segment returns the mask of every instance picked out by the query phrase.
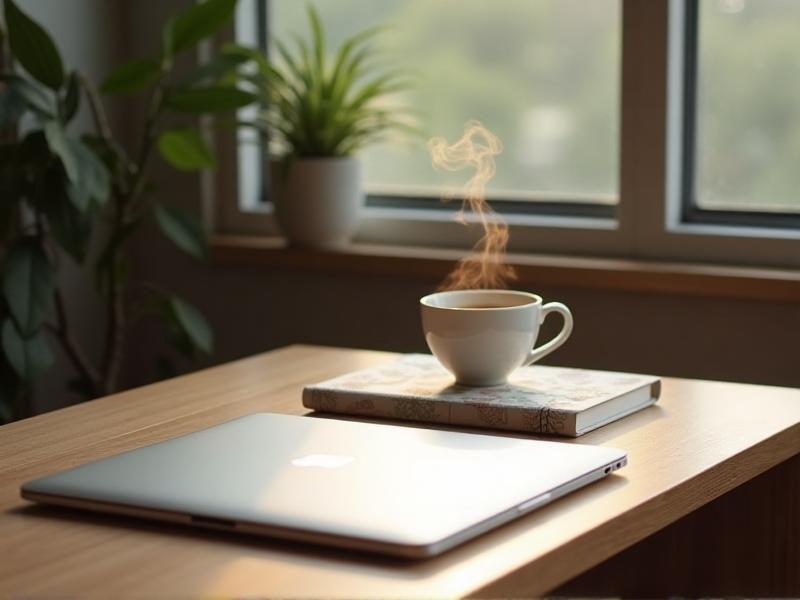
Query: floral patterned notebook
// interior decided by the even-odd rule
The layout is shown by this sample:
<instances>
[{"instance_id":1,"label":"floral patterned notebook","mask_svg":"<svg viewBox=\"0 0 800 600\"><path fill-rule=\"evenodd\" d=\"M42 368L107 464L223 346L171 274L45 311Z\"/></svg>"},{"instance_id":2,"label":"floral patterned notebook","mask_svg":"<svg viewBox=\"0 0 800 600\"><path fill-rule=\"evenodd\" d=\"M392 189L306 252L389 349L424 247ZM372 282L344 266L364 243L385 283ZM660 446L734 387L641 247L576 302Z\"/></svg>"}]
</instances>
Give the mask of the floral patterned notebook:
<instances>
[{"instance_id":1,"label":"floral patterned notebook","mask_svg":"<svg viewBox=\"0 0 800 600\"><path fill-rule=\"evenodd\" d=\"M660 380L654 376L636 374L534 365L517 369L506 385L483 388L456 385L452 377L431 355L409 354L389 363L358 371L305 387L303 393L303 405L310 409L369 417L398 419L536 433L546 433L575 437L651 405L657 401L660 391Z\"/></svg>"}]
</instances>

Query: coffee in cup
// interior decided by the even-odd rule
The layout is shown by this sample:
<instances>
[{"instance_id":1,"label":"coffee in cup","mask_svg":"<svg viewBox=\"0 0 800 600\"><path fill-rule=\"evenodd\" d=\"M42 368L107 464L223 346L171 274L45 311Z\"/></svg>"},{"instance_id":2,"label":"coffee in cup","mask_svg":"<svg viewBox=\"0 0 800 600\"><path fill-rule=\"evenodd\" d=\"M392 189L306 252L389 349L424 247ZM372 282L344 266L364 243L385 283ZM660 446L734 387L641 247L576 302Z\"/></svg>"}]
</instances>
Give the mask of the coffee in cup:
<instances>
[{"instance_id":1,"label":"coffee in cup","mask_svg":"<svg viewBox=\"0 0 800 600\"><path fill-rule=\"evenodd\" d=\"M457 384L473 386L492 386L504 384L516 368L534 363L563 344L570 335L573 327L572 313L565 305L557 302L543 304L541 297L527 292L507 290L458 290L434 293L420 299L423 331L429 348L443 366L455 376ZM547 315L554 312L561 314L565 322L557 337L534 349L540 326Z\"/></svg>"}]
</instances>

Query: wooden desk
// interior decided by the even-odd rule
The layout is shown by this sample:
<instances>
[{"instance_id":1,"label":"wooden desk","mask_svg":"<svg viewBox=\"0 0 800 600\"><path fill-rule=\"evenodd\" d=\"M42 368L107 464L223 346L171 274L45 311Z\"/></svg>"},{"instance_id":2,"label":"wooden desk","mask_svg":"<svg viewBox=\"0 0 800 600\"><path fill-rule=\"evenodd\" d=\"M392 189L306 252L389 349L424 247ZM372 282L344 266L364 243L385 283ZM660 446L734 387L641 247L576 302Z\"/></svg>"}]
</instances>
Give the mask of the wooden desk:
<instances>
[{"instance_id":1,"label":"wooden desk","mask_svg":"<svg viewBox=\"0 0 800 600\"><path fill-rule=\"evenodd\" d=\"M174 596L362 597L529 596L551 591L589 593L647 593L624 582L638 581L648 568L667 573L688 554L695 571L710 563L727 560L723 582L741 581L733 571L737 559L784 595L800 595L798 539L800 516L797 472L800 468L800 390L723 383L666 379L660 404L581 438L578 443L608 444L627 449L631 463L623 471L432 560L412 562L108 516L32 506L19 498L18 489L23 481L89 461L173 437L260 410L302 414L301 385L388 360L387 353L295 346L0 427L0 596ZM748 510L741 512L734 495L759 482L773 493L747 492ZM691 547L670 531L683 525L706 541ZM713 536L740 534L757 529L740 557L735 540ZM645 545L666 535L675 543L665 549L669 561ZM714 512L717 526L691 521L721 501L726 506ZM676 575L648 581L655 586L707 580ZM638 548L658 564L630 566ZM609 559L617 577L597 565ZM724 590L720 593L753 593L752 589ZM649 587L650 595L665 591ZM602 584L626 589L602 589Z\"/></svg>"}]
</instances>

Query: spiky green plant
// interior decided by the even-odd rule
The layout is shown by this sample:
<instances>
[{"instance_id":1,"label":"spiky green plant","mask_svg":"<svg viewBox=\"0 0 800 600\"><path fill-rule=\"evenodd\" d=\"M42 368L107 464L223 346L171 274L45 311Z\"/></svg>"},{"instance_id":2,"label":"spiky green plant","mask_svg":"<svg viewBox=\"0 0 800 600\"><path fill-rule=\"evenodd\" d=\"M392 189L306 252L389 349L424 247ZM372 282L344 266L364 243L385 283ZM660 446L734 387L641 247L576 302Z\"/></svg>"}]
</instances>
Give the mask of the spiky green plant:
<instances>
[{"instance_id":1,"label":"spiky green plant","mask_svg":"<svg viewBox=\"0 0 800 600\"><path fill-rule=\"evenodd\" d=\"M382 64L375 59L374 40L386 27L378 26L367 29L345 40L330 60L326 53L325 33L319 15L310 3L307 7L311 36L310 44L300 36L294 36L294 53L280 39L274 42L278 60L272 61L259 53L252 53L259 70L249 78L263 97L264 107L254 124L268 136L274 154L281 158L324 157L341 157L351 155L369 144L381 141L393 133L419 134L408 107L392 101L394 95L412 88L413 79L409 74Z\"/></svg>"}]
</instances>

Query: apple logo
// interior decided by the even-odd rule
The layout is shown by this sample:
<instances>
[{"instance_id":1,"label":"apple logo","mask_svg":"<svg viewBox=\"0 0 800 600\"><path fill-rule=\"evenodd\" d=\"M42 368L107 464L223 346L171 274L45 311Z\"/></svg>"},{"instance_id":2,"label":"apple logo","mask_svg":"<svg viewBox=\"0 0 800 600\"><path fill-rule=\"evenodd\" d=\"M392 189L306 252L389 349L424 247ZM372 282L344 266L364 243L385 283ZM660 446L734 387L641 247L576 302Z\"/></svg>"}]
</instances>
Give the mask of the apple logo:
<instances>
[{"instance_id":1,"label":"apple logo","mask_svg":"<svg viewBox=\"0 0 800 600\"><path fill-rule=\"evenodd\" d=\"M298 467L313 467L330 469L342 467L356 460L353 456L329 454L312 454L291 460L291 464Z\"/></svg>"}]
</instances>

